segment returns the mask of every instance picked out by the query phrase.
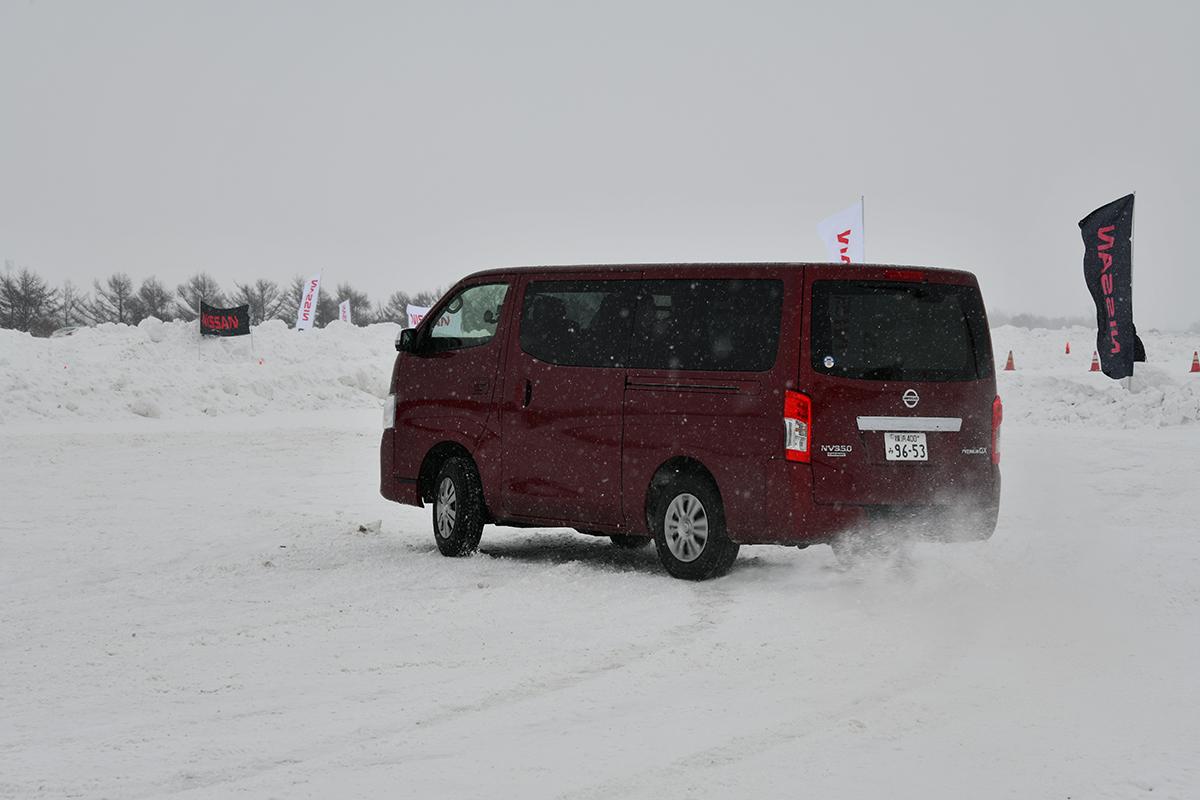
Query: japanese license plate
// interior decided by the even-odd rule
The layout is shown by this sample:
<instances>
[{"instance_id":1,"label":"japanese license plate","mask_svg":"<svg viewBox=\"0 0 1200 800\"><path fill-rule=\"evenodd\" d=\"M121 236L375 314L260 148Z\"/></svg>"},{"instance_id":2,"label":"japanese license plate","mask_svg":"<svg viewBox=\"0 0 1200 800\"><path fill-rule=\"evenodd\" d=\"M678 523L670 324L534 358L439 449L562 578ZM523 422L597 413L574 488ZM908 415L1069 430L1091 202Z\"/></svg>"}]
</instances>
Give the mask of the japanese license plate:
<instances>
[{"instance_id":1,"label":"japanese license plate","mask_svg":"<svg viewBox=\"0 0 1200 800\"><path fill-rule=\"evenodd\" d=\"M897 433L888 432L884 434L886 460L893 461L928 461L926 434L913 432Z\"/></svg>"}]
</instances>

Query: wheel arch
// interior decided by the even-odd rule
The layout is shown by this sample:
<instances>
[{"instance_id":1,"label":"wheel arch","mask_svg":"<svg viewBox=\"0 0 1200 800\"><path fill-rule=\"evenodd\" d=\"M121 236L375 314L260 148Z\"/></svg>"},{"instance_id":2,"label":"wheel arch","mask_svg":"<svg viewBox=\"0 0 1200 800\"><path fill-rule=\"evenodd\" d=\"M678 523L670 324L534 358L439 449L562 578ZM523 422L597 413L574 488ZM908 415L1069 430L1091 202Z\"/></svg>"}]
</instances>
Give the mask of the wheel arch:
<instances>
[{"instance_id":1,"label":"wheel arch","mask_svg":"<svg viewBox=\"0 0 1200 800\"><path fill-rule=\"evenodd\" d=\"M698 478L708 483L717 495L718 499L723 503L719 486L711 471L700 461L694 457L680 455L671 458L664 462L655 470L646 492L643 511L647 531L654 532L653 514L661 493L672 480L681 476Z\"/></svg>"},{"instance_id":2,"label":"wheel arch","mask_svg":"<svg viewBox=\"0 0 1200 800\"><path fill-rule=\"evenodd\" d=\"M472 462L478 472L478 466L468 449L458 442L450 441L443 441L433 446L426 454L422 461L418 476L418 490L420 498L425 502L433 502L435 489L434 483L440 470L445 461L453 457L462 457Z\"/></svg>"}]
</instances>

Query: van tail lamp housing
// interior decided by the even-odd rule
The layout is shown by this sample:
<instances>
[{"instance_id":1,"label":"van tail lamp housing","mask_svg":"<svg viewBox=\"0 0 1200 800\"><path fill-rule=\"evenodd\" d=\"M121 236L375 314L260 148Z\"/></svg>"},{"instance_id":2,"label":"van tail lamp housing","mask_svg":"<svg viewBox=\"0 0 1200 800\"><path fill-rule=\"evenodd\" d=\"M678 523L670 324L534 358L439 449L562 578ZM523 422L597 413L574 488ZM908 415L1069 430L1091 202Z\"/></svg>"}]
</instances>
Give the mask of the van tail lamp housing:
<instances>
[{"instance_id":1,"label":"van tail lamp housing","mask_svg":"<svg viewBox=\"0 0 1200 800\"><path fill-rule=\"evenodd\" d=\"M811 443L811 413L812 407L811 398L801 392L785 391L784 406L785 441L785 455L788 460L806 463L810 463Z\"/></svg>"},{"instance_id":2,"label":"van tail lamp housing","mask_svg":"<svg viewBox=\"0 0 1200 800\"><path fill-rule=\"evenodd\" d=\"M1003 418L1003 406L1000 396L997 395L993 401L992 410L992 428L991 451L991 460L993 464L999 465L1001 456L1000 449L1001 426Z\"/></svg>"}]
</instances>

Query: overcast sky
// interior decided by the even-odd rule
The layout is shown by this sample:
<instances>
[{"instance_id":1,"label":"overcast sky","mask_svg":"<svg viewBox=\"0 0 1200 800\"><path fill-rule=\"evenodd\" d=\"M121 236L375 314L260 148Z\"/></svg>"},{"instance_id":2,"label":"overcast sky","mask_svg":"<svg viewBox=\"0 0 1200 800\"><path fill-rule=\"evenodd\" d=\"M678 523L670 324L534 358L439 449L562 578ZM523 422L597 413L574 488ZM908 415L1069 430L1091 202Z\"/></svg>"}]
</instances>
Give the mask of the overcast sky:
<instances>
[{"instance_id":1,"label":"overcast sky","mask_svg":"<svg viewBox=\"0 0 1200 800\"><path fill-rule=\"evenodd\" d=\"M194 2L79 2L0 0L0 258L80 285L118 270L175 283L202 269L223 283L322 272L328 282L350 281L380 300L393 290L441 287L476 269L521 264L674 261L826 260L814 224L865 194L867 258L872 261L963 267L977 272L990 309L1076 316L1094 314L1083 281L1078 220L1095 207L1136 189L1135 312L1139 328L1178 327L1200 320L1200 274L1189 241L1200 217L1200 49L1194 46L1198 3L970 3L710 3Z\"/></svg>"}]
</instances>

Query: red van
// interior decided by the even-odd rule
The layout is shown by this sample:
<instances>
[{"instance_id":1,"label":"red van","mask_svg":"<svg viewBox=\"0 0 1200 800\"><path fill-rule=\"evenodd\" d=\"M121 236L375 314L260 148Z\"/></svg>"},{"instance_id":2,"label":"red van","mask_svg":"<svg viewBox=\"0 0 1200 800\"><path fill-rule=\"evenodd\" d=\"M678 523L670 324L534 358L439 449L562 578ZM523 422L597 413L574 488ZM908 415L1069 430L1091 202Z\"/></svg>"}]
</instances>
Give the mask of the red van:
<instances>
[{"instance_id":1,"label":"red van","mask_svg":"<svg viewBox=\"0 0 1200 800\"><path fill-rule=\"evenodd\" d=\"M471 275L452 288L417 328L400 332L381 444L381 493L389 500L419 506L431 502L435 539L442 554L458 557L476 549L484 524L568 528L609 537L619 547L639 547L653 539L664 568L676 578L705 579L728 570L742 544L833 545L841 558L868 540L913 534L944 540L987 539L994 529L999 503L999 442L1002 408L996 389L989 330L977 280L968 272L925 268L784 263L549 267L492 270Z\"/></svg>"}]
</instances>

